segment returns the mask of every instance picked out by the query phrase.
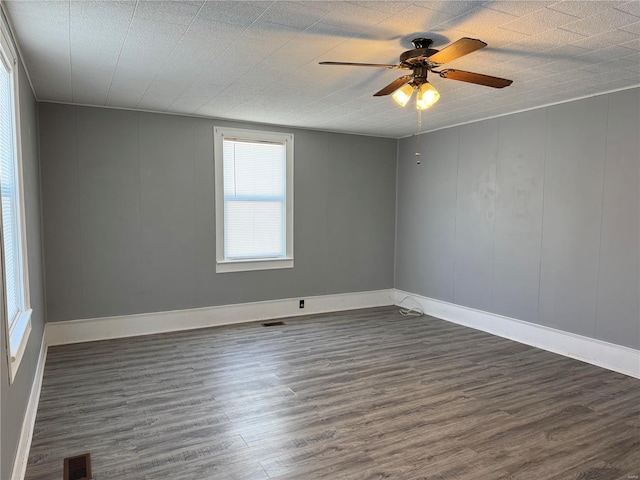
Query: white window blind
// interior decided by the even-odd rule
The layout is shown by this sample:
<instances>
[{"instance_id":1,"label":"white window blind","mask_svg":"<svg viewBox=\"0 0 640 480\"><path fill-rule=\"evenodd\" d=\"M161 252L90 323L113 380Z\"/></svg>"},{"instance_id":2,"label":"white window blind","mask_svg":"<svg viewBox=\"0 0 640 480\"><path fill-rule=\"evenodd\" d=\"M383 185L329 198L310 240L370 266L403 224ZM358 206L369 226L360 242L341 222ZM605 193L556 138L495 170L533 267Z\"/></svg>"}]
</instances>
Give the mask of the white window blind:
<instances>
[{"instance_id":1,"label":"white window blind","mask_svg":"<svg viewBox=\"0 0 640 480\"><path fill-rule=\"evenodd\" d=\"M18 203L17 174L14 154L15 150L14 141L13 108L11 84L11 74L3 64L0 70L0 185L2 205L2 222L4 257L6 302L8 323L10 331L18 316L22 302L20 248L20 227L18 223Z\"/></svg>"},{"instance_id":2,"label":"white window blind","mask_svg":"<svg viewBox=\"0 0 640 480\"><path fill-rule=\"evenodd\" d=\"M223 142L224 210L224 260L264 259L281 258L286 257L286 147L284 143L277 143L225 138Z\"/></svg>"}]
</instances>

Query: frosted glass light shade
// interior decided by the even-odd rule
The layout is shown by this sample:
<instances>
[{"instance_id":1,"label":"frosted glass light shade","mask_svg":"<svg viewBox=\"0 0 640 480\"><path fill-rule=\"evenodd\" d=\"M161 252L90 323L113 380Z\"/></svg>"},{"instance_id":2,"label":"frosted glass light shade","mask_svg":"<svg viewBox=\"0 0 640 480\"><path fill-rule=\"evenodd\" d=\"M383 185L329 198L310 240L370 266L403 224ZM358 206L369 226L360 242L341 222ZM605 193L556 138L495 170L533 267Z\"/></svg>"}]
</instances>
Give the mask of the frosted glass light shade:
<instances>
[{"instance_id":1,"label":"frosted glass light shade","mask_svg":"<svg viewBox=\"0 0 640 480\"><path fill-rule=\"evenodd\" d=\"M416 100L416 105L417 109L422 110L428 109L436 103L439 99L440 95L434 87L430 83L426 82L420 86Z\"/></svg>"},{"instance_id":2,"label":"frosted glass light shade","mask_svg":"<svg viewBox=\"0 0 640 480\"><path fill-rule=\"evenodd\" d=\"M408 102L413 94L414 89L412 85L406 83L404 86L395 91L392 95L393 99L401 106L404 107Z\"/></svg>"}]
</instances>

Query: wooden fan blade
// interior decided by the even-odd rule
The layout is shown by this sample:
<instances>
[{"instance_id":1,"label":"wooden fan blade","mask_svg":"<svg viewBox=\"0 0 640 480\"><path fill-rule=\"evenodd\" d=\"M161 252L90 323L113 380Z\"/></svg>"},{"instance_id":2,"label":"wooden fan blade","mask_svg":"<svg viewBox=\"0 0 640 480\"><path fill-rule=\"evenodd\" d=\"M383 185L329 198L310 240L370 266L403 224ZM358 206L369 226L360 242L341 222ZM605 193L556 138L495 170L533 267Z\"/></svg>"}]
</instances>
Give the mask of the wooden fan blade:
<instances>
[{"instance_id":1,"label":"wooden fan blade","mask_svg":"<svg viewBox=\"0 0 640 480\"><path fill-rule=\"evenodd\" d=\"M449 62L487 46L487 44L481 40L464 37L455 42L429 57L429 61L441 64Z\"/></svg>"},{"instance_id":2,"label":"wooden fan blade","mask_svg":"<svg viewBox=\"0 0 640 480\"><path fill-rule=\"evenodd\" d=\"M388 95L396 91L396 90L412 80L413 77L411 75L407 75L399 78L394 81L373 95L376 96L381 96Z\"/></svg>"},{"instance_id":3,"label":"wooden fan blade","mask_svg":"<svg viewBox=\"0 0 640 480\"><path fill-rule=\"evenodd\" d=\"M356 63L348 62L333 62L328 61L324 62L319 62L320 65L330 65L351 66L355 66L372 67L376 68L397 69L404 69L405 67L399 65L383 64Z\"/></svg>"},{"instance_id":4,"label":"wooden fan blade","mask_svg":"<svg viewBox=\"0 0 640 480\"><path fill-rule=\"evenodd\" d=\"M470 72L452 69L447 69L436 73L437 73L444 78L451 79L490 87L497 88L503 88L512 84L512 80L496 77Z\"/></svg>"}]
</instances>

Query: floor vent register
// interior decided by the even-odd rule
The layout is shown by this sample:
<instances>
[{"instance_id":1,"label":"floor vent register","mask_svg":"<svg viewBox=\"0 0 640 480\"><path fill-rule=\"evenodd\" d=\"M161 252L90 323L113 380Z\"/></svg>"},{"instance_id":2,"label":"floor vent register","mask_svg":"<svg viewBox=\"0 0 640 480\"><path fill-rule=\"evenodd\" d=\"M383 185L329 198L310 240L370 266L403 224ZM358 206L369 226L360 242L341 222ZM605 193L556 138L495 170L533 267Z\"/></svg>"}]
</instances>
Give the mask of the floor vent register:
<instances>
[{"instance_id":1,"label":"floor vent register","mask_svg":"<svg viewBox=\"0 0 640 480\"><path fill-rule=\"evenodd\" d=\"M64 459L64 475L63 480L92 480L91 465L91 458L89 453L72 457L68 457Z\"/></svg>"}]
</instances>

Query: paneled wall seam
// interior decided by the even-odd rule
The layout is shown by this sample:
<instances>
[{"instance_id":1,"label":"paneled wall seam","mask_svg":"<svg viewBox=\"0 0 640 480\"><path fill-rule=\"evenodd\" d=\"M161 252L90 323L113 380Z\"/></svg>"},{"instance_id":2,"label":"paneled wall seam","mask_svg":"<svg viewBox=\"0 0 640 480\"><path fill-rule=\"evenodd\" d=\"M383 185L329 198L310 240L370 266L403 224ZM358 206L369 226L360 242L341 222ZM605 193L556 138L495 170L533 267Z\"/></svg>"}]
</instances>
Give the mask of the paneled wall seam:
<instances>
[{"instance_id":1,"label":"paneled wall seam","mask_svg":"<svg viewBox=\"0 0 640 480\"><path fill-rule=\"evenodd\" d=\"M296 167L296 159L295 141L294 143L294 198L296 195L296 189L295 183L296 173L300 171ZM330 214L328 210L326 210L323 217L327 231L329 230L330 220ZM330 154L331 144L331 138L326 133L322 134L326 137L326 150L328 156ZM330 287L328 279L324 279L322 287L323 291L328 292ZM331 195L330 187L325 188L327 204L328 203ZM330 248L328 242L325 242L324 246L327 257L328 258L330 252ZM295 223L296 208L294 204L294 221ZM296 242L295 235L295 224L294 227L294 243ZM299 249L295 249L295 252L299 252Z\"/></svg>"},{"instance_id":2,"label":"paneled wall seam","mask_svg":"<svg viewBox=\"0 0 640 480\"><path fill-rule=\"evenodd\" d=\"M492 248L491 271L491 289L490 306L492 312L495 308L494 298L495 282L495 255L496 233L496 223L498 192L499 169L500 161L500 142L501 122L497 121L496 146L495 169L494 180L493 216L492 229Z\"/></svg>"},{"instance_id":3,"label":"paneled wall seam","mask_svg":"<svg viewBox=\"0 0 640 480\"><path fill-rule=\"evenodd\" d=\"M40 224L41 240L44 235L44 225L43 214L44 210L43 203L42 172L41 138L40 119L40 109L38 105L39 102L36 102L36 117L37 139L37 148L36 153L37 157L38 179L39 206L40 208ZM42 270L42 276L43 300L44 310L43 312L44 320L45 325L48 320L48 311L47 300L46 261L44 247L44 242L40 241L40 247Z\"/></svg>"},{"instance_id":4,"label":"paneled wall seam","mask_svg":"<svg viewBox=\"0 0 640 480\"><path fill-rule=\"evenodd\" d=\"M142 173L140 147L140 113L136 111L135 116L137 141L136 146L137 152L136 156L138 175L138 202L139 206L138 211L138 230L139 252L143 252L142 220L143 217L142 212L143 205L142 200ZM144 263L142 260L139 264L138 277L138 290L137 295L140 309L144 311L144 298L143 275Z\"/></svg>"},{"instance_id":5,"label":"paneled wall seam","mask_svg":"<svg viewBox=\"0 0 640 480\"><path fill-rule=\"evenodd\" d=\"M80 278L79 293L80 311L82 316L85 316L84 280L84 270L82 250L83 242L83 228L81 211L82 207L82 191L81 168L81 162L79 154L79 113L75 108L73 111L74 133L74 148L73 152L75 159L75 164L77 188L78 193L76 213L78 221L78 234L80 249L79 262Z\"/></svg>"},{"instance_id":6,"label":"paneled wall seam","mask_svg":"<svg viewBox=\"0 0 640 480\"><path fill-rule=\"evenodd\" d=\"M69 28L68 36L67 36L69 56L69 77L70 81L69 83L71 102L74 103L74 97L73 78L74 80L73 71L73 62L71 58L71 36L72 28ZM71 3L69 0L68 5L68 22L71 26Z\"/></svg>"},{"instance_id":7,"label":"paneled wall seam","mask_svg":"<svg viewBox=\"0 0 640 480\"><path fill-rule=\"evenodd\" d=\"M396 185L395 199L395 203L394 234L394 259L393 278L393 282L394 288L397 288L397 276L398 254L397 250L398 248L398 207L399 203L398 199L399 185L399 176L400 154L400 141L396 139L396 167L395 171L396 177L395 185Z\"/></svg>"},{"instance_id":8,"label":"paneled wall seam","mask_svg":"<svg viewBox=\"0 0 640 480\"><path fill-rule=\"evenodd\" d=\"M599 329L598 321L600 286L600 270L602 258L602 245L603 229L604 207L607 167L607 154L609 134L609 123L611 114L610 109L610 97L607 95L607 116L605 134L605 143L603 165L602 192L601 201L600 224L599 234L598 259L596 274L595 317L594 323L595 327L594 336L597 337Z\"/></svg>"},{"instance_id":9,"label":"paneled wall seam","mask_svg":"<svg viewBox=\"0 0 640 480\"><path fill-rule=\"evenodd\" d=\"M543 259L542 250L544 238L544 222L545 188L547 153L547 143L548 135L547 135L549 111L549 107L545 107L545 126L544 147L543 164L541 182L542 180L541 205L541 214L540 237L540 256L538 274L537 310L536 314L536 318L539 323L540 320L540 314L542 271L542 265Z\"/></svg>"},{"instance_id":10,"label":"paneled wall seam","mask_svg":"<svg viewBox=\"0 0 640 480\"><path fill-rule=\"evenodd\" d=\"M194 236L197 240L198 234L197 202L196 187L197 182L196 159L196 147L197 149L195 134L195 122L191 121L192 158L191 159L193 171L193 185L192 194L194 207L192 212L193 216ZM193 272L194 286L198 285L198 271L197 262L193 262ZM192 291L193 296L192 301L194 305L197 304L198 292L195 287ZM196 255L194 251L194 259Z\"/></svg>"},{"instance_id":11,"label":"paneled wall seam","mask_svg":"<svg viewBox=\"0 0 640 480\"><path fill-rule=\"evenodd\" d=\"M457 129L458 136L457 149L456 172L456 179L455 183L456 193L455 198L454 221L453 250L453 270L452 293L452 300L454 304L456 300L455 294L456 292L456 258L455 247L457 244L457 223L458 201L458 182L459 174L460 152L462 131L461 127L453 127Z\"/></svg>"}]
</instances>

